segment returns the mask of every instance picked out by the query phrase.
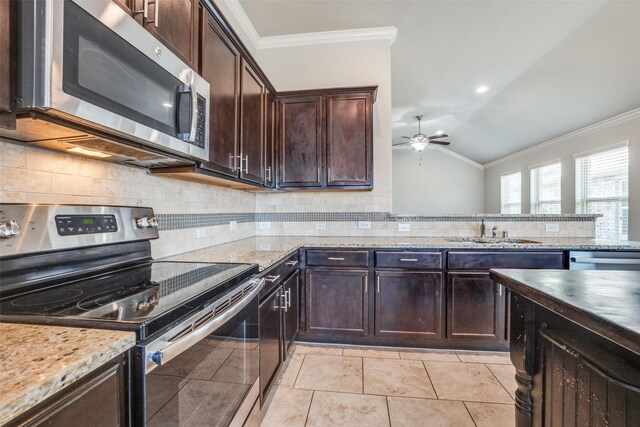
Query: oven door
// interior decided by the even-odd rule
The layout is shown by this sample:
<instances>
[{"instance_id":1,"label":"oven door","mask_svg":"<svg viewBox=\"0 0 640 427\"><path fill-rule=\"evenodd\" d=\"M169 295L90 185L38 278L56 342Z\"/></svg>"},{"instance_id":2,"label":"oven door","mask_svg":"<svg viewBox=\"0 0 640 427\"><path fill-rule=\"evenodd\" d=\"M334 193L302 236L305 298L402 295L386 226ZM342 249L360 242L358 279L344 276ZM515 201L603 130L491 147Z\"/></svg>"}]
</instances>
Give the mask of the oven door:
<instances>
[{"instance_id":1,"label":"oven door","mask_svg":"<svg viewBox=\"0 0 640 427\"><path fill-rule=\"evenodd\" d=\"M33 93L32 97L26 96L22 106L46 109L49 114L77 122L83 125L113 132L141 143L197 159L208 160L207 140L209 84L171 52L111 0L41 0L23 5L22 19L26 27L23 39L32 37L34 44L43 43L44 49L24 49L21 70L28 75L31 66L36 77L32 88L23 87L23 93ZM39 79L46 82L41 88Z\"/></svg>"},{"instance_id":2,"label":"oven door","mask_svg":"<svg viewBox=\"0 0 640 427\"><path fill-rule=\"evenodd\" d=\"M217 426L242 425L259 395L259 356L258 293L265 279L252 279L211 304L205 309L158 337L136 347L137 365L134 382L134 411L135 425L158 425L169 426L202 425Z\"/></svg>"}]
</instances>

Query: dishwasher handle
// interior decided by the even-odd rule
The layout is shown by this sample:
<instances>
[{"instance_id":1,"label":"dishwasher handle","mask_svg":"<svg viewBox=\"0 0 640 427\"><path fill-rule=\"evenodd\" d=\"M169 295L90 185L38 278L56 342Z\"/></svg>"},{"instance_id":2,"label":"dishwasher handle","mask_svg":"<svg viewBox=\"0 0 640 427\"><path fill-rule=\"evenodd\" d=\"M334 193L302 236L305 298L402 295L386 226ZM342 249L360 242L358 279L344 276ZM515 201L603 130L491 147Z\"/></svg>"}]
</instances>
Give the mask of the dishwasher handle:
<instances>
[{"instance_id":1,"label":"dishwasher handle","mask_svg":"<svg viewBox=\"0 0 640 427\"><path fill-rule=\"evenodd\" d=\"M257 296L265 282L264 278L250 280L247 284L252 283L258 284L253 289L234 304L228 309L218 316L214 316L212 319L192 330L175 341L165 341L159 340L156 345L162 346L157 350L148 353L147 373L156 366L152 365L162 366L222 326L245 308L251 300Z\"/></svg>"},{"instance_id":2,"label":"dishwasher handle","mask_svg":"<svg viewBox=\"0 0 640 427\"><path fill-rule=\"evenodd\" d=\"M640 265L640 259L628 258L605 258L583 257L571 257L570 260L572 263L595 264L625 265Z\"/></svg>"}]
</instances>

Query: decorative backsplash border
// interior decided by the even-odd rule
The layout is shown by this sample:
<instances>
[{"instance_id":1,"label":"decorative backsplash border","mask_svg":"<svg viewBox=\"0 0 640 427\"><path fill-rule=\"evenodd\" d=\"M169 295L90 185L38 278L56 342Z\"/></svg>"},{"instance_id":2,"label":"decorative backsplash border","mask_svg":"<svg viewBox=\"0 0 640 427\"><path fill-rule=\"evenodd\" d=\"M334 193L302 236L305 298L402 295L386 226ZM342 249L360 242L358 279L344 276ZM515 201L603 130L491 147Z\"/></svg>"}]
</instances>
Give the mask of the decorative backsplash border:
<instances>
[{"instance_id":1,"label":"decorative backsplash border","mask_svg":"<svg viewBox=\"0 0 640 427\"><path fill-rule=\"evenodd\" d=\"M189 214L158 214L157 217L160 230L173 230L223 225L235 221L239 223L256 222L342 222L361 221L384 222L479 222L483 219L493 222L594 222L602 215L585 214L540 215L532 214L511 215L491 214L459 215L443 215L439 216L423 215L396 215L385 212L269 212L265 213L211 213Z\"/></svg>"}]
</instances>

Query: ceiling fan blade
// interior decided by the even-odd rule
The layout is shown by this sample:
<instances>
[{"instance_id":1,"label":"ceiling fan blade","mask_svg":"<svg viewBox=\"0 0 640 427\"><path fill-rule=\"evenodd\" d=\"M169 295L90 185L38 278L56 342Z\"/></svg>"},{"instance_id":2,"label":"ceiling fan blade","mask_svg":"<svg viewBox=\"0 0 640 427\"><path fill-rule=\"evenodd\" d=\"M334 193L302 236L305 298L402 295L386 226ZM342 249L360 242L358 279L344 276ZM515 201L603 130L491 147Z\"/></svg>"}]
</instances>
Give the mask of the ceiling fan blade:
<instances>
[{"instance_id":1,"label":"ceiling fan blade","mask_svg":"<svg viewBox=\"0 0 640 427\"><path fill-rule=\"evenodd\" d=\"M411 144L411 142L403 142L396 144L392 144L392 146L396 146L403 145Z\"/></svg>"},{"instance_id":2,"label":"ceiling fan blade","mask_svg":"<svg viewBox=\"0 0 640 427\"><path fill-rule=\"evenodd\" d=\"M412 139L413 137L406 136L402 136L402 138L408 139Z\"/></svg>"},{"instance_id":3,"label":"ceiling fan blade","mask_svg":"<svg viewBox=\"0 0 640 427\"><path fill-rule=\"evenodd\" d=\"M450 145L450 142L446 141L429 140L429 144L446 145Z\"/></svg>"},{"instance_id":4,"label":"ceiling fan blade","mask_svg":"<svg viewBox=\"0 0 640 427\"><path fill-rule=\"evenodd\" d=\"M441 134L439 135L433 135L428 137L429 140L433 140L443 138L445 138L449 136L446 134Z\"/></svg>"}]
</instances>

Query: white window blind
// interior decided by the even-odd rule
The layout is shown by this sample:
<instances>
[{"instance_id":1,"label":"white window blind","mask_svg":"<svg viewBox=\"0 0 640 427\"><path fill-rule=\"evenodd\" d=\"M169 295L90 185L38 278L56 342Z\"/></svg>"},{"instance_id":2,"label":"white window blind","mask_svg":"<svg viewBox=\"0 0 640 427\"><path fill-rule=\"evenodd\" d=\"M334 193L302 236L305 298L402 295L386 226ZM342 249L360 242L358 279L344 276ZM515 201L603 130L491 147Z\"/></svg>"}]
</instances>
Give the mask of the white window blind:
<instances>
[{"instance_id":1,"label":"white window blind","mask_svg":"<svg viewBox=\"0 0 640 427\"><path fill-rule=\"evenodd\" d=\"M521 171L500 176L501 192L501 213L506 214L521 214Z\"/></svg>"},{"instance_id":2,"label":"white window blind","mask_svg":"<svg viewBox=\"0 0 640 427\"><path fill-rule=\"evenodd\" d=\"M530 211L533 214L561 214L561 162L530 169L530 176L531 196Z\"/></svg>"},{"instance_id":3,"label":"white window blind","mask_svg":"<svg viewBox=\"0 0 640 427\"><path fill-rule=\"evenodd\" d=\"M628 240L628 146L575 158L576 174L576 213L602 214L604 216L596 221L596 238Z\"/></svg>"}]
</instances>

